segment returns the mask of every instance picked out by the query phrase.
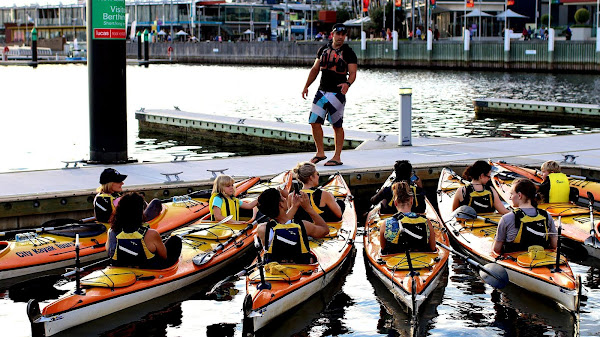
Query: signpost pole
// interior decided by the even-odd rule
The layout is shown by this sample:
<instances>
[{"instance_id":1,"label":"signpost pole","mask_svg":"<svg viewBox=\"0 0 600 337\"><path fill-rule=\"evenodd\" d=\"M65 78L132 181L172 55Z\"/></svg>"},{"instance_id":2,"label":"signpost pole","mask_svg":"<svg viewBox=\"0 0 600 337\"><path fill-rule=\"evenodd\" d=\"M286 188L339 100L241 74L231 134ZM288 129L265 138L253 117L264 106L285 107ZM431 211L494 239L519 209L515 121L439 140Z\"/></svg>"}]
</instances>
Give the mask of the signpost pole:
<instances>
[{"instance_id":1,"label":"signpost pole","mask_svg":"<svg viewBox=\"0 0 600 337\"><path fill-rule=\"evenodd\" d=\"M88 77L90 130L90 163L123 163L128 161L127 148L126 81L126 41L125 0L87 0Z\"/></svg>"}]
</instances>

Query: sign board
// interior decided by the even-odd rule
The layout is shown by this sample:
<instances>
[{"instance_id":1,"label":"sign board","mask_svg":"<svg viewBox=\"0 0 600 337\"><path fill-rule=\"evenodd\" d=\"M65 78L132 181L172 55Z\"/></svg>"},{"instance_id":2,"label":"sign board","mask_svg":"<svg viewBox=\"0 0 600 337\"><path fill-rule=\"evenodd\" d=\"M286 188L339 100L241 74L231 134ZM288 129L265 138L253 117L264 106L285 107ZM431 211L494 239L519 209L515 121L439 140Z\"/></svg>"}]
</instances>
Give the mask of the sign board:
<instances>
[{"instance_id":1,"label":"sign board","mask_svg":"<svg viewBox=\"0 0 600 337\"><path fill-rule=\"evenodd\" d=\"M93 39L97 39L122 40L126 39L126 15L125 0L88 0L90 3L92 12L92 16L90 25L93 32Z\"/></svg>"},{"instance_id":2,"label":"sign board","mask_svg":"<svg viewBox=\"0 0 600 337\"><path fill-rule=\"evenodd\" d=\"M536 55L536 50L525 50L525 54L528 55Z\"/></svg>"}]
</instances>

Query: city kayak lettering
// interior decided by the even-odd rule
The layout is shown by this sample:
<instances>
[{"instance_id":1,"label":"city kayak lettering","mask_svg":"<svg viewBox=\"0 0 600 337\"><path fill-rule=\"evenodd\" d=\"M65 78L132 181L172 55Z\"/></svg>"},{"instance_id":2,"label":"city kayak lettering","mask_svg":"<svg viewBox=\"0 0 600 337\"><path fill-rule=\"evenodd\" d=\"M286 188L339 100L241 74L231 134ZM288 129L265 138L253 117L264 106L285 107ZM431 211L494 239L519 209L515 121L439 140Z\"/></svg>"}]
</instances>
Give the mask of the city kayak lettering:
<instances>
[{"instance_id":1,"label":"city kayak lettering","mask_svg":"<svg viewBox=\"0 0 600 337\"><path fill-rule=\"evenodd\" d=\"M35 255L40 254L44 254L56 251L60 249L71 248L75 246L76 245L72 242L69 242L65 243L55 243L55 246L50 246L38 248L31 248L33 249L26 251L18 252L14 253L19 257L23 258L24 257L33 257L35 253Z\"/></svg>"}]
</instances>

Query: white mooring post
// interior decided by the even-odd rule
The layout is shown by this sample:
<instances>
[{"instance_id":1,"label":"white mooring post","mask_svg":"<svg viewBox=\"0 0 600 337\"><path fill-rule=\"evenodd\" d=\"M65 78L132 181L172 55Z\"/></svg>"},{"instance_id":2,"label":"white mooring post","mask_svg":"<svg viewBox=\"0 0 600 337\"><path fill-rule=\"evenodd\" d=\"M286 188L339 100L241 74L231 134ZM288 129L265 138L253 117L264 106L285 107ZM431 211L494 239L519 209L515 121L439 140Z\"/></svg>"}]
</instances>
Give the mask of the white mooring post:
<instances>
[{"instance_id":1,"label":"white mooring post","mask_svg":"<svg viewBox=\"0 0 600 337\"><path fill-rule=\"evenodd\" d=\"M400 100L398 124L399 131L398 138L398 146L412 146L412 139L411 135L412 127L411 119L412 115L412 88L399 88Z\"/></svg>"}]
</instances>

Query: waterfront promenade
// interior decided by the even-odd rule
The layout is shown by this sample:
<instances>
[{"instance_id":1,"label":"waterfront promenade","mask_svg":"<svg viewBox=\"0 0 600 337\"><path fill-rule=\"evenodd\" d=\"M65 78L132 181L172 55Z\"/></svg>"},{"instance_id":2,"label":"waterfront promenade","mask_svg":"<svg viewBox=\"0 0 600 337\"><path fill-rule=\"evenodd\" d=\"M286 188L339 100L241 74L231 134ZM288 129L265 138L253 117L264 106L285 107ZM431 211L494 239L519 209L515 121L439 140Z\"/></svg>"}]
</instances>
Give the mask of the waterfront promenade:
<instances>
[{"instance_id":1,"label":"waterfront promenade","mask_svg":"<svg viewBox=\"0 0 600 337\"><path fill-rule=\"evenodd\" d=\"M479 40L474 39L466 51L462 41L448 40L435 41L429 51L426 41L399 41L397 50L394 51L392 42L380 41L367 41L365 50L361 50L361 41L348 42L358 56L359 66L383 67L396 67L401 68L410 67L466 69L512 70L554 72L578 71L583 72L600 72L600 52L596 52L596 44L595 40L583 41L554 41L553 50L550 50L548 42L543 40L527 41L511 40L510 49L506 51L502 40ZM316 56L316 52L323 42L276 42L272 41L260 42L222 42L207 41L196 43L152 43L149 47L150 58L160 60L176 62L219 64L305 65L312 65ZM137 43L128 43L127 48L127 58L137 58ZM169 46L173 46L173 52L170 58L167 51Z\"/></svg>"}]
</instances>

